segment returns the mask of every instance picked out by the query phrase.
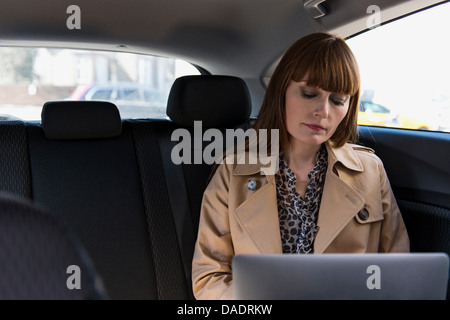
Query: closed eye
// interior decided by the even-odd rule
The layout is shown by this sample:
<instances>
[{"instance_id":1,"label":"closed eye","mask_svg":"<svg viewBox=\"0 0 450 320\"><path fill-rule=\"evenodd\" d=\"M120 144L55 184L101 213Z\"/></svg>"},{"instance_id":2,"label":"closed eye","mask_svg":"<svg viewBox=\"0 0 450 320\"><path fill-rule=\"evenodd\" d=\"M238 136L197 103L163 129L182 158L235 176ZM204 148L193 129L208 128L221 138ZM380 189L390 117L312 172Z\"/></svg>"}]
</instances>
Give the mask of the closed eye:
<instances>
[{"instance_id":1,"label":"closed eye","mask_svg":"<svg viewBox=\"0 0 450 320\"><path fill-rule=\"evenodd\" d=\"M315 92L311 92L303 89L301 91L302 96L307 99L311 99L316 97L319 95Z\"/></svg>"},{"instance_id":2,"label":"closed eye","mask_svg":"<svg viewBox=\"0 0 450 320\"><path fill-rule=\"evenodd\" d=\"M331 95L330 98L330 99L332 102L334 104L338 106L343 106L346 102L348 99L348 97L346 96L340 97L342 96L335 96Z\"/></svg>"},{"instance_id":3,"label":"closed eye","mask_svg":"<svg viewBox=\"0 0 450 320\"><path fill-rule=\"evenodd\" d=\"M338 106L343 106L345 104L346 100L347 99L342 100L334 99L329 99L333 102L332 103Z\"/></svg>"}]
</instances>

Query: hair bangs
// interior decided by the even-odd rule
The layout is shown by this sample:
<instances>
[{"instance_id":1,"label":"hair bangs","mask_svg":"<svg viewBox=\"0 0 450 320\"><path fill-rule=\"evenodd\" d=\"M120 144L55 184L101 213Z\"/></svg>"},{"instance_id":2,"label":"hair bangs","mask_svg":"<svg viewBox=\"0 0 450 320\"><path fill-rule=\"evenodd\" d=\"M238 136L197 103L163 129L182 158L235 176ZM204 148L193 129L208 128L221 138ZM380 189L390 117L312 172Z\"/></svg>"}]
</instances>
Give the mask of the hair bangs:
<instances>
[{"instance_id":1,"label":"hair bangs","mask_svg":"<svg viewBox=\"0 0 450 320\"><path fill-rule=\"evenodd\" d=\"M308 86L321 88L326 91L353 96L359 93L360 87L360 82L359 69L356 61L353 55L345 44L337 39L328 39L327 45L315 46L313 45L306 49L301 60L298 61L302 67L297 68L293 73L292 81L302 81L306 80ZM306 71L305 66L309 67Z\"/></svg>"}]
</instances>

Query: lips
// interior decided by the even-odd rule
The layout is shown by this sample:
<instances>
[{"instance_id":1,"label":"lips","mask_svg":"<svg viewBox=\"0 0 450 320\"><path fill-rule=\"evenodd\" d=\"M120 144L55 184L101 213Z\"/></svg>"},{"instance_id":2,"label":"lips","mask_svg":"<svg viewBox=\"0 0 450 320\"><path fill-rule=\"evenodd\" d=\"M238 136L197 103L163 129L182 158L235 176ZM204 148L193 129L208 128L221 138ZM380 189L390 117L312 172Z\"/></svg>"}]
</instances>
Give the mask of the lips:
<instances>
[{"instance_id":1,"label":"lips","mask_svg":"<svg viewBox=\"0 0 450 320\"><path fill-rule=\"evenodd\" d=\"M306 126L312 130L316 131L320 131L325 129L322 126L314 124L305 124L305 126Z\"/></svg>"}]
</instances>

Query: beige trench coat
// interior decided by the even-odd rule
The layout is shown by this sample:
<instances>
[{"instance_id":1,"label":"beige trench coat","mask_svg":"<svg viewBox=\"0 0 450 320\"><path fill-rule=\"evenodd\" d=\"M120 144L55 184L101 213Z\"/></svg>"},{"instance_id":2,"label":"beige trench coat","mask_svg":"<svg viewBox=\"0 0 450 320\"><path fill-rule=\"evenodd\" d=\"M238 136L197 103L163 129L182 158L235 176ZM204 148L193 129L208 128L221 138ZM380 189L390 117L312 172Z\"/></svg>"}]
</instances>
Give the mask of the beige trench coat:
<instances>
[{"instance_id":1,"label":"beige trench coat","mask_svg":"<svg viewBox=\"0 0 450 320\"><path fill-rule=\"evenodd\" d=\"M282 253L281 239L278 216L275 176L260 174L261 166L256 164L221 164L204 193L198 234L192 266L193 286L194 294L197 299L232 299L232 256L239 254L263 254ZM371 149L356 145L347 144L340 148L333 148L327 142L328 165L318 218L318 230L314 243L314 254L330 253L409 252L409 239L399 210L382 163ZM248 187L248 180L256 180L257 188L251 191Z\"/></svg>"}]
</instances>

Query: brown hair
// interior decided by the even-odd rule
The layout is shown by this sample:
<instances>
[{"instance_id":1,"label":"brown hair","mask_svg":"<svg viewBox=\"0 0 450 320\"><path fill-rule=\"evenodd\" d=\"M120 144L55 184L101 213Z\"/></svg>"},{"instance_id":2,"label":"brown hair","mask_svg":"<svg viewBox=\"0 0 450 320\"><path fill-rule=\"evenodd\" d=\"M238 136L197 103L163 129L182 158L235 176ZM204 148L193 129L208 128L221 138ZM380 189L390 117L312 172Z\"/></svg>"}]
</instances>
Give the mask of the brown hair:
<instances>
[{"instance_id":1,"label":"brown hair","mask_svg":"<svg viewBox=\"0 0 450 320\"><path fill-rule=\"evenodd\" d=\"M343 146L346 142L355 143L357 136L357 118L359 107L360 84L359 69L355 57L343 38L326 33L313 33L302 38L293 43L281 59L270 80L260 112L255 124L256 132L260 129L278 129L280 140L280 153L288 145L290 140L285 121L285 93L291 80L298 82L303 80L308 74L307 85L320 88L326 91L342 94L350 95L350 102L348 112L330 139L336 147Z\"/></svg>"}]
</instances>

